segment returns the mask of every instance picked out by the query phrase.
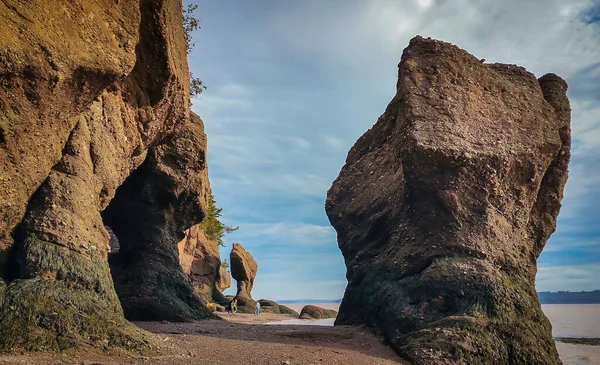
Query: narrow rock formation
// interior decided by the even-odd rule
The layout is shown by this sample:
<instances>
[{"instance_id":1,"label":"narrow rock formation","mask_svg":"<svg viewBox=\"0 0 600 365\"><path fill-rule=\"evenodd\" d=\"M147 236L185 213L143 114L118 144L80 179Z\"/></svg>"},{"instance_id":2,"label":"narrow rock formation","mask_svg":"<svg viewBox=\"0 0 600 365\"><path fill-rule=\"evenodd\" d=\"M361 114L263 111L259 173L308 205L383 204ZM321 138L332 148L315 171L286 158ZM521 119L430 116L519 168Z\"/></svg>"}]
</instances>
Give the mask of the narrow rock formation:
<instances>
[{"instance_id":1,"label":"narrow rock formation","mask_svg":"<svg viewBox=\"0 0 600 365\"><path fill-rule=\"evenodd\" d=\"M124 319L123 308L130 319L200 319L211 315L194 291L178 263L177 245L186 229L202 220L206 212L209 187L205 160L206 142L202 121L189 111L189 78L180 0L151 0L111 2L100 0L77 2L63 0L29 2L4 0L0 7L0 218L0 284L7 283L0 306L0 349L57 350L79 346L139 348L146 346L148 340L143 333ZM105 225L112 228L120 244L119 252L110 255L117 292L108 266L109 238Z\"/></svg>"},{"instance_id":2,"label":"narrow rock formation","mask_svg":"<svg viewBox=\"0 0 600 365\"><path fill-rule=\"evenodd\" d=\"M179 260L184 272L190 279L197 294L204 298L208 302L225 304L226 300L221 292L230 286L230 278L229 274L221 265L218 243L214 240L208 239L198 224L185 231L185 238L178 244L179 250Z\"/></svg>"},{"instance_id":3,"label":"narrow rock formation","mask_svg":"<svg viewBox=\"0 0 600 365\"><path fill-rule=\"evenodd\" d=\"M376 124L359 139L349 152L346 163L328 193L325 210L338 235L338 243L346 262L348 284L335 324L369 326L403 356L418 364L560 364L549 322L542 312L535 289L536 260L554 229L566 180L570 149L570 111L565 81L550 73L539 79L520 66L499 64L485 64L461 49L447 43L415 37L405 50L400 63L396 95Z\"/></svg>"},{"instance_id":4,"label":"narrow rock formation","mask_svg":"<svg viewBox=\"0 0 600 365\"><path fill-rule=\"evenodd\" d=\"M215 284L216 289L221 293L225 290L231 286L231 276L229 272L223 267L219 267L219 274L217 277Z\"/></svg>"},{"instance_id":5,"label":"narrow rock formation","mask_svg":"<svg viewBox=\"0 0 600 365\"><path fill-rule=\"evenodd\" d=\"M238 311L245 313L252 313L254 309L255 303L251 296L251 293L258 268L257 264L253 257L238 243L234 243L230 256L230 261L231 275L237 282L237 292L236 296L238 299Z\"/></svg>"}]
</instances>

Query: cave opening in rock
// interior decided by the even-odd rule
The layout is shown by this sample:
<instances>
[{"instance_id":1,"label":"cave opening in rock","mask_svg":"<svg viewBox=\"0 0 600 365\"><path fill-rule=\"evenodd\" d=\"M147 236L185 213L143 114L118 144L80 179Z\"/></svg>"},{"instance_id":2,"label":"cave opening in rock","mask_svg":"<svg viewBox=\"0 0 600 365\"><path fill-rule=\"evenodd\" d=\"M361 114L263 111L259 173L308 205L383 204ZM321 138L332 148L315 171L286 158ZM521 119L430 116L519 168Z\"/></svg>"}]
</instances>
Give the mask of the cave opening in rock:
<instances>
[{"instance_id":1,"label":"cave opening in rock","mask_svg":"<svg viewBox=\"0 0 600 365\"><path fill-rule=\"evenodd\" d=\"M110 236L113 231L114 236L111 240L111 250L108 260L114 285L126 318L130 320L162 320L179 321L205 318L210 314L194 291L180 264L177 244L183 239L187 222L185 218L193 209L183 211L181 200L189 198L177 190L173 179L156 166L156 162L151 155L141 166L132 173L116 191L115 196L101 214Z\"/></svg>"},{"instance_id":2,"label":"cave opening in rock","mask_svg":"<svg viewBox=\"0 0 600 365\"><path fill-rule=\"evenodd\" d=\"M113 282L119 299L123 302L122 296L126 289L126 274L129 269L131 261L136 259L134 245L135 239L131 239L135 234L135 222L140 219L131 208L130 206L135 204L131 201L136 198L134 192L138 186L143 183L143 177L139 168L132 172L132 173L116 191L115 195L106 208L101 213L103 223L109 235L110 250L108 257L108 261Z\"/></svg>"}]
</instances>

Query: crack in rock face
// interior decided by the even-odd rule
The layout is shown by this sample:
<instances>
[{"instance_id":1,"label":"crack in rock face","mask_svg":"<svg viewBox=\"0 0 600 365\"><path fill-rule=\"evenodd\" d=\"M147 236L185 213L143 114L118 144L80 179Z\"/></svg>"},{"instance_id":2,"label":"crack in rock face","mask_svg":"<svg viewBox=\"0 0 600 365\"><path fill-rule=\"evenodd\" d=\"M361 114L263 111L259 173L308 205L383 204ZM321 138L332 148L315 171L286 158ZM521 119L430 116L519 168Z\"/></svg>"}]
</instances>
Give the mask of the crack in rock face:
<instances>
[{"instance_id":1,"label":"crack in rock face","mask_svg":"<svg viewBox=\"0 0 600 365\"><path fill-rule=\"evenodd\" d=\"M325 208L330 222L337 232L339 247L345 259L348 283L335 324L369 326L402 356L418 364L560 364L548 320L542 312L535 289L536 261L549 237L554 231L566 180L570 151L570 111L566 82L552 73L538 79L520 66L484 63L454 45L416 36L404 51L399 67L397 93L375 125L358 140L349 152L344 166L328 192Z\"/></svg>"}]
</instances>

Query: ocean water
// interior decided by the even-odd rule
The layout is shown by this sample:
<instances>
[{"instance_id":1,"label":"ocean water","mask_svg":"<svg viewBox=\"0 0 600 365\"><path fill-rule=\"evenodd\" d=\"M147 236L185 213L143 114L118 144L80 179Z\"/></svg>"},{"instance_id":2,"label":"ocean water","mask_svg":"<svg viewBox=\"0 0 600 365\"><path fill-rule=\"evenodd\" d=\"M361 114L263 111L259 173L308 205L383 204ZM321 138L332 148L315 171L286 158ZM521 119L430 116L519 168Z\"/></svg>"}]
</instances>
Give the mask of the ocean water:
<instances>
[{"instance_id":1,"label":"ocean water","mask_svg":"<svg viewBox=\"0 0 600 365\"><path fill-rule=\"evenodd\" d=\"M575 337L600 338L600 304L544 304L541 308L552 324L554 337ZM600 346L592 346L563 343L558 342L557 348L564 365L600 365ZM308 320L292 319L290 320L266 323L270 325L311 325L332 326L335 319L315 320ZM324 303L315 303L313 304L324 308L338 310L340 304ZM305 304L301 303L285 304L299 313Z\"/></svg>"},{"instance_id":2,"label":"ocean water","mask_svg":"<svg viewBox=\"0 0 600 365\"><path fill-rule=\"evenodd\" d=\"M553 329L553 337L577 337L600 338L600 304L543 304L542 309L551 322Z\"/></svg>"}]
</instances>

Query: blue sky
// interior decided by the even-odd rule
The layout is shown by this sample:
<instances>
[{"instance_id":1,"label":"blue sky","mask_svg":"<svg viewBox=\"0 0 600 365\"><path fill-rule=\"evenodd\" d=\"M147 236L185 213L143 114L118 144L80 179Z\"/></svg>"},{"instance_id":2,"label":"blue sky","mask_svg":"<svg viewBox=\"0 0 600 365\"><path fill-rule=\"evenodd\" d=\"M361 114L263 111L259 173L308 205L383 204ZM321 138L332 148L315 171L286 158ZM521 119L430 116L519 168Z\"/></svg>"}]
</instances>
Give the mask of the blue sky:
<instances>
[{"instance_id":1,"label":"blue sky","mask_svg":"<svg viewBox=\"0 0 600 365\"><path fill-rule=\"evenodd\" d=\"M348 150L360 135L373 125L395 93L397 66L402 52L412 37L418 34L454 43L488 62L518 63L539 76L552 71L567 79L573 111L572 125L574 144L570 173L557 231L552 237L539 261L537 290L600 290L600 213L600 57L600 3L586 0L477 1L465 0L256 0L194 0L202 28L194 34L196 45L189 58L190 69L209 87L192 107L204 120L209 143L208 158L211 184L225 223L241 228L225 238L226 243L239 242L257 259L259 269L253 292L255 298L291 299L306 298L333 299L342 297L346 282L343 259L337 247L335 231L331 228L324 212L326 192L342 167ZM223 258L228 256L230 247L221 250Z\"/></svg>"}]
</instances>

